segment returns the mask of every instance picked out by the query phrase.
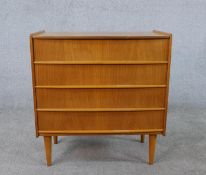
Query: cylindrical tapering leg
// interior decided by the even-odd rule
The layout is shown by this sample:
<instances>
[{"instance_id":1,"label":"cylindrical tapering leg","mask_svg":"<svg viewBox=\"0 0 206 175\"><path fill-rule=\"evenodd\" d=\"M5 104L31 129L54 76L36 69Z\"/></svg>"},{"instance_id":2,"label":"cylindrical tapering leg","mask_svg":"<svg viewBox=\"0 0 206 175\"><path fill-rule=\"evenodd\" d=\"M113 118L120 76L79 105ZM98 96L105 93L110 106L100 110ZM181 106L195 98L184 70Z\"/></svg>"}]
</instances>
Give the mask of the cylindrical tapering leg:
<instances>
[{"instance_id":1,"label":"cylindrical tapering leg","mask_svg":"<svg viewBox=\"0 0 206 175\"><path fill-rule=\"evenodd\" d=\"M53 138L54 144L58 144L58 136L53 136Z\"/></svg>"},{"instance_id":2,"label":"cylindrical tapering leg","mask_svg":"<svg viewBox=\"0 0 206 175\"><path fill-rule=\"evenodd\" d=\"M155 149L157 135L155 134L150 134L149 137L149 162L147 162L151 165L154 163Z\"/></svg>"},{"instance_id":3,"label":"cylindrical tapering leg","mask_svg":"<svg viewBox=\"0 0 206 175\"><path fill-rule=\"evenodd\" d=\"M51 136L44 136L45 151L46 154L47 166L50 166L52 161L52 147L51 140Z\"/></svg>"},{"instance_id":4,"label":"cylindrical tapering leg","mask_svg":"<svg viewBox=\"0 0 206 175\"><path fill-rule=\"evenodd\" d=\"M145 138L144 134L141 134L141 143L144 143L144 138Z\"/></svg>"}]
</instances>

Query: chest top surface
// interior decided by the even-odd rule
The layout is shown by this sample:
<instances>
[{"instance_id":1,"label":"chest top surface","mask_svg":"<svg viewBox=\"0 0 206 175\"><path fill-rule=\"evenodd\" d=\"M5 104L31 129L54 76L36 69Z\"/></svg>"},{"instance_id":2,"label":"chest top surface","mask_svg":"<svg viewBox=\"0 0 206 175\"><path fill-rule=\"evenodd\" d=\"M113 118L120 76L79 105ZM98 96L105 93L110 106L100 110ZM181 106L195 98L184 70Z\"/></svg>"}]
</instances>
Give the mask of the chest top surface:
<instances>
[{"instance_id":1,"label":"chest top surface","mask_svg":"<svg viewBox=\"0 0 206 175\"><path fill-rule=\"evenodd\" d=\"M170 33L160 32L155 30L151 32L45 32L43 31L39 32L34 35L33 34L33 38L42 39L166 39L170 37Z\"/></svg>"}]
</instances>

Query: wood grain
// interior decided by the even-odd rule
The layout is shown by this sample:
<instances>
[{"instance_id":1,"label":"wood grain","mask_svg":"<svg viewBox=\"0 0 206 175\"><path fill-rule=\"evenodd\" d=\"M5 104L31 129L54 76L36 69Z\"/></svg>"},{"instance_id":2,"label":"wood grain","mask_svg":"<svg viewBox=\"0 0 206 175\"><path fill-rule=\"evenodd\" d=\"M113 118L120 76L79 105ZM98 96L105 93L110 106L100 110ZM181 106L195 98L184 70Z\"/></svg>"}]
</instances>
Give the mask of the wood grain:
<instances>
[{"instance_id":1,"label":"wood grain","mask_svg":"<svg viewBox=\"0 0 206 175\"><path fill-rule=\"evenodd\" d=\"M144 89L138 89L36 89L37 98L38 102L37 107L40 108L125 108L147 108L164 107L165 93L165 88L152 88Z\"/></svg>"},{"instance_id":2,"label":"wood grain","mask_svg":"<svg viewBox=\"0 0 206 175\"><path fill-rule=\"evenodd\" d=\"M150 133L158 134L162 134L163 130L164 129L144 129L136 130L138 129L134 129L132 130L59 130L39 130L38 133L41 136L61 136L59 135L63 136L80 135L136 135L141 133L142 134L152 134Z\"/></svg>"},{"instance_id":3,"label":"wood grain","mask_svg":"<svg viewBox=\"0 0 206 175\"><path fill-rule=\"evenodd\" d=\"M79 135L122 134L141 134L141 142L144 142L144 134L149 134L149 164L153 164L154 160L156 138L158 133L165 135L168 105L169 84L171 57L172 35L168 33L154 30L153 32L139 33L123 33L119 32L115 33L58 33L38 32L30 35L30 43L32 74L35 117L36 135L44 136L47 164L51 166L51 135L54 139L56 144L58 135Z\"/></svg>"},{"instance_id":4,"label":"wood grain","mask_svg":"<svg viewBox=\"0 0 206 175\"><path fill-rule=\"evenodd\" d=\"M33 37L40 34L44 32L45 31L38 31L40 32L31 33L30 36L30 48L31 64L32 77L33 93L33 101L34 107L35 119L35 123L36 137L40 136L38 134L38 127L37 114L36 109L37 103L35 89L36 82L35 77L35 73L34 58L34 51L35 53L34 48L33 41Z\"/></svg>"},{"instance_id":5,"label":"wood grain","mask_svg":"<svg viewBox=\"0 0 206 175\"><path fill-rule=\"evenodd\" d=\"M34 64L41 65L151 65L162 64L166 64L169 62L165 61L34 61Z\"/></svg>"},{"instance_id":6,"label":"wood grain","mask_svg":"<svg viewBox=\"0 0 206 175\"><path fill-rule=\"evenodd\" d=\"M54 144L58 144L58 136L53 136L53 140Z\"/></svg>"},{"instance_id":7,"label":"wood grain","mask_svg":"<svg viewBox=\"0 0 206 175\"><path fill-rule=\"evenodd\" d=\"M63 130L90 130L112 130L127 130L134 130L159 129L163 129L163 123L164 111L144 111L140 112L38 112L39 130L51 130L49 131L56 130L60 131Z\"/></svg>"},{"instance_id":8,"label":"wood grain","mask_svg":"<svg viewBox=\"0 0 206 175\"><path fill-rule=\"evenodd\" d=\"M51 136L44 136L45 151L46 154L47 166L51 166L52 162L52 147L51 140Z\"/></svg>"},{"instance_id":9,"label":"wood grain","mask_svg":"<svg viewBox=\"0 0 206 175\"><path fill-rule=\"evenodd\" d=\"M167 61L168 39L161 40L163 39L155 40L40 40L34 39L35 61L126 61L124 60L131 61Z\"/></svg>"},{"instance_id":10,"label":"wood grain","mask_svg":"<svg viewBox=\"0 0 206 175\"><path fill-rule=\"evenodd\" d=\"M143 143L144 143L145 137L145 135L143 134L139 135L141 136L140 142Z\"/></svg>"},{"instance_id":11,"label":"wood grain","mask_svg":"<svg viewBox=\"0 0 206 175\"><path fill-rule=\"evenodd\" d=\"M50 89L121 89L121 88L123 89L128 88L126 89L131 88L165 88L168 86L166 85L41 85L39 86L35 86L35 88Z\"/></svg>"},{"instance_id":12,"label":"wood grain","mask_svg":"<svg viewBox=\"0 0 206 175\"><path fill-rule=\"evenodd\" d=\"M35 65L36 85L166 85L167 81L166 82L167 74L167 64L161 65Z\"/></svg>"},{"instance_id":13,"label":"wood grain","mask_svg":"<svg viewBox=\"0 0 206 175\"><path fill-rule=\"evenodd\" d=\"M166 109L164 108L37 108L36 111L47 112L98 112L96 111L103 112L123 112L127 111L127 112L144 111L163 111Z\"/></svg>"},{"instance_id":14,"label":"wood grain","mask_svg":"<svg viewBox=\"0 0 206 175\"><path fill-rule=\"evenodd\" d=\"M151 166L154 162L155 151L156 141L157 135L155 134L149 134L149 160L148 162Z\"/></svg>"},{"instance_id":15,"label":"wood grain","mask_svg":"<svg viewBox=\"0 0 206 175\"><path fill-rule=\"evenodd\" d=\"M166 110L165 110L164 125L164 130L163 135L167 134L166 133L166 129L167 117L168 106L169 90L170 73L171 58L172 48L172 34L169 34L170 38L169 36L168 51L168 56L167 61L168 59L167 77L166 82L167 80L167 85L165 97L165 106Z\"/></svg>"},{"instance_id":16,"label":"wood grain","mask_svg":"<svg viewBox=\"0 0 206 175\"><path fill-rule=\"evenodd\" d=\"M34 36L34 38L39 39L104 39L102 40L107 39L164 39L169 38L169 35L166 33L160 32L155 30L151 32L49 32L39 33L39 34Z\"/></svg>"}]
</instances>

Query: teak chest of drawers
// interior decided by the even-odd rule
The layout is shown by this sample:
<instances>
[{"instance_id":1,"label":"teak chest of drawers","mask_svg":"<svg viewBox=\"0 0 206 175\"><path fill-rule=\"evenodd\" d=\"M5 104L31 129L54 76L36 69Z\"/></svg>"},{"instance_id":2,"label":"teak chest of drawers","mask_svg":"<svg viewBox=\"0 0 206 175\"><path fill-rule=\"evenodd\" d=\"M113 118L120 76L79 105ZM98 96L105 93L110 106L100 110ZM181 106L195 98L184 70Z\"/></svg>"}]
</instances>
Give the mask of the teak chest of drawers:
<instances>
[{"instance_id":1,"label":"teak chest of drawers","mask_svg":"<svg viewBox=\"0 0 206 175\"><path fill-rule=\"evenodd\" d=\"M140 134L143 143L145 134L149 134L149 164L153 164L154 158L155 146L157 134L165 135L166 127L166 119L168 103L169 77L170 71L172 35L168 33L158 31L137 33L48 33L43 31L31 34L30 38L33 85L34 105L35 114L36 136L44 136L47 165L51 165L51 138L54 137L54 143L58 142L57 136L63 135L120 134Z\"/></svg>"}]
</instances>

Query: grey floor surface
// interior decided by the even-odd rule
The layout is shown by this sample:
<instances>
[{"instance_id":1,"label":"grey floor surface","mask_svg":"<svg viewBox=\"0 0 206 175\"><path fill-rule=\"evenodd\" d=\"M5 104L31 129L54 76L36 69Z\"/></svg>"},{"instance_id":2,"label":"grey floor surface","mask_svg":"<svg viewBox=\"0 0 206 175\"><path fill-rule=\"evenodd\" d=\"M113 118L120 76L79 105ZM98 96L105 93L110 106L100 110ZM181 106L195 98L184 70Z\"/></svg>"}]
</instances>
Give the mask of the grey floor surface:
<instances>
[{"instance_id":1,"label":"grey floor surface","mask_svg":"<svg viewBox=\"0 0 206 175\"><path fill-rule=\"evenodd\" d=\"M159 136L156 151L156 163L152 166L147 165L148 149L148 136L144 144L140 143L138 136L101 136L61 137L59 145L53 145L53 166L48 168L46 165L43 141L41 137L36 139L34 135L34 130L33 113L31 109L18 109L10 111L4 110L0 110L0 175L52 175L77 174L88 175L131 175L144 174L148 175L152 174L161 175L206 175L206 109L175 107L171 107L168 116L167 137Z\"/></svg>"}]
</instances>

